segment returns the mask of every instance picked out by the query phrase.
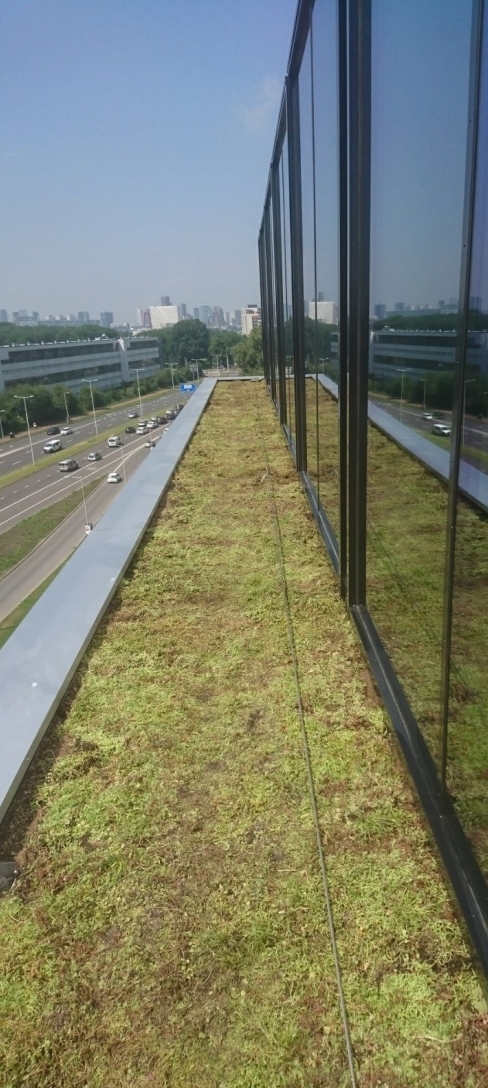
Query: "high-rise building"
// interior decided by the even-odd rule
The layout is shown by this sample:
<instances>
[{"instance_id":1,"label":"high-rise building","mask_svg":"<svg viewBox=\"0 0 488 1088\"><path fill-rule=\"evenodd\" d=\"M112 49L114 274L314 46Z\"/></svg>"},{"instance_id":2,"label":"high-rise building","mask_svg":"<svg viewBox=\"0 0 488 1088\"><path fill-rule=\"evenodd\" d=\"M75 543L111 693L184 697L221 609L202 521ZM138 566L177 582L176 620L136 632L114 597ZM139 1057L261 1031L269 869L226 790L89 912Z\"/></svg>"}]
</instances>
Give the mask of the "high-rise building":
<instances>
[{"instance_id":1,"label":"high-rise building","mask_svg":"<svg viewBox=\"0 0 488 1088\"><path fill-rule=\"evenodd\" d=\"M386 304L376 304L374 307L374 315L377 320L383 320L386 315Z\"/></svg>"},{"instance_id":2,"label":"high-rise building","mask_svg":"<svg viewBox=\"0 0 488 1088\"><path fill-rule=\"evenodd\" d=\"M209 305L205 305L198 308L199 312L199 320L205 324L209 325L210 321L210 317L212 313L212 309Z\"/></svg>"},{"instance_id":3,"label":"high-rise building","mask_svg":"<svg viewBox=\"0 0 488 1088\"><path fill-rule=\"evenodd\" d=\"M248 335L255 328L261 326L261 309L255 304L249 304L246 308L241 310L241 322L243 335Z\"/></svg>"},{"instance_id":4,"label":"high-rise building","mask_svg":"<svg viewBox=\"0 0 488 1088\"><path fill-rule=\"evenodd\" d=\"M199 320L200 319L199 312L199 307L195 307L193 310L193 317L195 320Z\"/></svg>"},{"instance_id":5,"label":"high-rise building","mask_svg":"<svg viewBox=\"0 0 488 1088\"><path fill-rule=\"evenodd\" d=\"M185 303L181 303L180 306L181 311L181 315L183 319L187 317L187 307Z\"/></svg>"},{"instance_id":6,"label":"high-rise building","mask_svg":"<svg viewBox=\"0 0 488 1088\"><path fill-rule=\"evenodd\" d=\"M405 309L405 304L402 302L396 302L394 308L395 312L400 313L404 311Z\"/></svg>"},{"instance_id":7,"label":"high-rise building","mask_svg":"<svg viewBox=\"0 0 488 1088\"><path fill-rule=\"evenodd\" d=\"M8 313L6 309L0 309L0 322L8 322L9 318L8 317Z\"/></svg>"},{"instance_id":8,"label":"high-rise building","mask_svg":"<svg viewBox=\"0 0 488 1088\"><path fill-rule=\"evenodd\" d=\"M305 311L312 320L316 318L319 321L330 324L337 324L338 311L337 304L332 301L326 301L322 300L312 300L305 305L309 308Z\"/></svg>"},{"instance_id":9,"label":"high-rise building","mask_svg":"<svg viewBox=\"0 0 488 1088\"><path fill-rule=\"evenodd\" d=\"M171 306L170 297L171 296L161 296L160 302L161 306L167 307L166 306Z\"/></svg>"},{"instance_id":10,"label":"high-rise building","mask_svg":"<svg viewBox=\"0 0 488 1088\"><path fill-rule=\"evenodd\" d=\"M174 304L170 305L153 306L149 307L151 327L154 329L158 328L162 328L176 324L182 317L180 306Z\"/></svg>"},{"instance_id":11,"label":"high-rise building","mask_svg":"<svg viewBox=\"0 0 488 1088\"><path fill-rule=\"evenodd\" d=\"M108 311L100 312L100 320L102 327L106 327L106 328L110 327L113 323L113 312Z\"/></svg>"},{"instance_id":12,"label":"high-rise building","mask_svg":"<svg viewBox=\"0 0 488 1088\"><path fill-rule=\"evenodd\" d=\"M84 324L89 323L90 319L89 312L85 311L79 311L77 317L77 319L80 324Z\"/></svg>"}]
</instances>

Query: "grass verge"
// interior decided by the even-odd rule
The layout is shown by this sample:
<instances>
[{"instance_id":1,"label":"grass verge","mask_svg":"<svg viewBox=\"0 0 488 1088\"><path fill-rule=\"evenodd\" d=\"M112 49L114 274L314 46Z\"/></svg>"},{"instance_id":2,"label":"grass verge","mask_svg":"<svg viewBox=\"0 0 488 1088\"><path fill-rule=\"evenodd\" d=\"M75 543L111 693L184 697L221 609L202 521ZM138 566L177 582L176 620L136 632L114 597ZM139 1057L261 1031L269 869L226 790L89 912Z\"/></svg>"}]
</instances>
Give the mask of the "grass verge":
<instances>
[{"instance_id":1,"label":"grass verge","mask_svg":"<svg viewBox=\"0 0 488 1088\"><path fill-rule=\"evenodd\" d=\"M305 774L277 556L264 433L278 509L300 674L360 1088L482 1088L488 1071L488 1017L484 997L412 793L264 389L219 385L161 509L92 644L4 830L1 856L16 853L22 872L15 889L0 901L0 1052L4 1085L32 1088L202 1088L346 1088L349 1082Z\"/></svg>"},{"instance_id":2,"label":"grass verge","mask_svg":"<svg viewBox=\"0 0 488 1088\"><path fill-rule=\"evenodd\" d=\"M0 649L4 644L47 588L59 572L61 566L44 580L31 594L6 617L0 623Z\"/></svg>"},{"instance_id":3,"label":"grass verge","mask_svg":"<svg viewBox=\"0 0 488 1088\"><path fill-rule=\"evenodd\" d=\"M0 534L0 578L6 575L13 567L24 559L72 513L82 502L81 484L80 488L43 510L26 518L9 529ZM86 498L99 486L101 479L87 481L84 486Z\"/></svg>"}]
</instances>

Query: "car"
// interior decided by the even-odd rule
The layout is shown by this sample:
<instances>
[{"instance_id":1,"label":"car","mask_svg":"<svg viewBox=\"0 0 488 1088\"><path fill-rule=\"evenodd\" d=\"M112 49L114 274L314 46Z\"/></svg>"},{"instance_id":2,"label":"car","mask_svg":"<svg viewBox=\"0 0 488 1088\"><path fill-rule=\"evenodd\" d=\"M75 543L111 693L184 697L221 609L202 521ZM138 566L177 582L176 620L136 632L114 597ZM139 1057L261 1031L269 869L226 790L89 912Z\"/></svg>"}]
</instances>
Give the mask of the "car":
<instances>
[{"instance_id":1,"label":"car","mask_svg":"<svg viewBox=\"0 0 488 1088\"><path fill-rule=\"evenodd\" d=\"M55 438L47 442L43 447L44 453L48 454L61 451L63 448L61 441Z\"/></svg>"},{"instance_id":2,"label":"car","mask_svg":"<svg viewBox=\"0 0 488 1088\"><path fill-rule=\"evenodd\" d=\"M442 420L446 418L446 414L440 411L433 411L432 413L432 417L437 420Z\"/></svg>"},{"instance_id":3,"label":"car","mask_svg":"<svg viewBox=\"0 0 488 1088\"><path fill-rule=\"evenodd\" d=\"M147 448L154 448L156 445L156 441L153 439L148 439L143 445Z\"/></svg>"},{"instance_id":4,"label":"car","mask_svg":"<svg viewBox=\"0 0 488 1088\"><path fill-rule=\"evenodd\" d=\"M139 418L138 417L138 412L135 410L131 410L128 414L128 418L131 419Z\"/></svg>"},{"instance_id":5,"label":"car","mask_svg":"<svg viewBox=\"0 0 488 1088\"><path fill-rule=\"evenodd\" d=\"M136 428L133 426L127 426L125 429L125 433L128 434L136 434Z\"/></svg>"},{"instance_id":6,"label":"car","mask_svg":"<svg viewBox=\"0 0 488 1088\"><path fill-rule=\"evenodd\" d=\"M118 472L114 471L114 472L109 473L107 477L107 482L110 483L118 483L122 482L122 477Z\"/></svg>"},{"instance_id":7,"label":"car","mask_svg":"<svg viewBox=\"0 0 488 1088\"><path fill-rule=\"evenodd\" d=\"M166 413L166 419L171 421L175 419L176 419L177 415L178 414L176 410L172 409L168 409Z\"/></svg>"},{"instance_id":8,"label":"car","mask_svg":"<svg viewBox=\"0 0 488 1088\"><path fill-rule=\"evenodd\" d=\"M109 437L108 442L108 446L112 448L116 448L122 446L122 442L119 436L113 436Z\"/></svg>"},{"instance_id":9,"label":"car","mask_svg":"<svg viewBox=\"0 0 488 1088\"><path fill-rule=\"evenodd\" d=\"M451 435L451 428L443 424L439 423L434 423L432 430L432 434L439 436L447 437Z\"/></svg>"},{"instance_id":10,"label":"car","mask_svg":"<svg viewBox=\"0 0 488 1088\"><path fill-rule=\"evenodd\" d=\"M420 419L430 421L434 418L432 414L427 412L425 412L421 414Z\"/></svg>"},{"instance_id":11,"label":"car","mask_svg":"<svg viewBox=\"0 0 488 1088\"><path fill-rule=\"evenodd\" d=\"M46 432L47 436L57 435L61 433L59 427L55 426L49 428Z\"/></svg>"},{"instance_id":12,"label":"car","mask_svg":"<svg viewBox=\"0 0 488 1088\"><path fill-rule=\"evenodd\" d=\"M148 430L151 430L157 427L157 423L156 423L151 420L151 421L148 422L147 427Z\"/></svg>"},{"instance_id":13,"label":"car","mask_svg":"<svg viewBox=\"0 0 488 1088\"><path fill-rule=\"evenodd\" d=\"M70 472L78 469L79 465L77 461L73 458L69 458L58 463L59 470L62 472Z\"/></svg>"},{"instance_id":14,"label":"car","mask_svg":"<svg viewBox=\"0 0 488 1088\"><path fill-rule=\"evenodd\" d=\"M158 416L157 418L156 416L157 423L160 425L162 425L166 423L166 416Z\"/></svg>"},{"instance_id":15,"label":"car","mask_svg":"<svg viewBox=\"0 0 488 1088\"><path fill-rule=\"evenodd\" d=\"M144 435L148 432L146 426L138 426L136 433L138 436Z\"/></svg>"},{"instance_id":16,"label":"car","mask_svg":"<svg viewBox=\"0 0 488 1088\"><path fill-rule=\"evenodd\" d=\"M102 459L102 456L100 452L96 451L93 451L89 453L88 457L88 461L93 462L98 461Z\"/></svg>"},{"instance_id":17,"label":"car","mask_svg":"<svg viewBox=\"0 0 488 1088\"><path fill-rule=\"evenodd\" d=\"M73 429L69 426L67 426L62 428L60 432L62 436L63 435L66 435L73 434Z\"/></svg>"}]
</instances>

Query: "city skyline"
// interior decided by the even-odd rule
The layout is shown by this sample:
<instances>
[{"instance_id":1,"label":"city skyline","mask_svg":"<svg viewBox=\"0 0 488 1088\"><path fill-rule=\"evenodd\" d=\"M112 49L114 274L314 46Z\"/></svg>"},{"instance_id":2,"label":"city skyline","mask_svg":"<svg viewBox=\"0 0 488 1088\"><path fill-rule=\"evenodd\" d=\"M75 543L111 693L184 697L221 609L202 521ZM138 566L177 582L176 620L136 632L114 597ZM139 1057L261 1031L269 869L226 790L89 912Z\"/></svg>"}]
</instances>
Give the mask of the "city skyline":
<instances>
[{"instance_id":1,"label":"city skyline","mask_svg":"<svg viewBox=\"0 0 488 1088\"><path fill-rule=\"evenodd\" d=\"M89 0L83 5L61 5L58 0L46 0L41 9L33 0L21 0L15 9L5 9L2 18L3 61L0 74L5 110L0 168L2 173L2 266L0 270L0 305L10 311L23 306L46 314L113 309L115 322L134 321L136 307L151 299L158 300L163 289L198 306L213 298L229 313L258 298L259 284L254 232L262 199L262 178L268 166L269 144L286 64L296 0L267 0L265 10L257 0L245 0L239 8L239 21L250 28L259 25L260 33L236 34L229 50L229 7L221 0L206 8L187 0L171 8L150 0L117 4L112 0Z\"/></svg>"}]
</instances>

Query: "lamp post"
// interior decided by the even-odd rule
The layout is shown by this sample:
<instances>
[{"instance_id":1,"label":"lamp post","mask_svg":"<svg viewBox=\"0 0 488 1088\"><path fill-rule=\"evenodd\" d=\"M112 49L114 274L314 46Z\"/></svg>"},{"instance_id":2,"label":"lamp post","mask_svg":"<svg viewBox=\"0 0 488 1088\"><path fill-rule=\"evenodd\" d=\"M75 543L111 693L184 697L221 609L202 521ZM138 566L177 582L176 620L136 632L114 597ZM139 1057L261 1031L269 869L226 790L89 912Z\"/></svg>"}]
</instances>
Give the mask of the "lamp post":
<instances>
[{"instance_id":1,"label":"lamp post","mask_svg":"<svg viewBox=\"0 0 488 1088\"><path fill-rule=\"evenodd\" d=\"M465 379L464 382L463 408L463 448L465 445L465 426L466 404L466 386L477 379L473 378L471 379Z\"/></svg>"},{"instance_id":2,"label":"lamp post","mask_svg":"<svg viewBox=\"0 0 488 1088\"><path fill-rule=\"evenodd\" d=\"M174 372L173 365L171 362L170 366L172 382L173 395L174 405L175 411L176 409L176 394L174 382Z\"/></svg>"},{"instance_id":3,"label":"lamp post","mask_svg":"<svg viewBox=\"0 0 488 1088\"><path fill-rule=\"evenodd\" d=\"M94 402L93 392L92 385L98 381L98 379L82 379L83 383L89 384L90 388L92 407L95 429L96 436L98 439L98 429L96 416Z\"/></svg>"},{"instance_id":4,"label":"lamp post","mask_svg":"<svg viewBox=\"0 0 488 1088\"><path fill-rule=\"evenodd\" d=\"M409 368L396 368L397 372L401 372L401 392L400 415L400 421L402 421L403 413L403 389L404 373L408 372Z\"/></svg>"},{"instance_id":5,"label":"lamp post","mask_svg":"<svg viewBox=\"0 0 488 1088\"><path fill-rule=\"evenodd\" d=\"M87 510L85 490L84 487L83 470L81 467L80 472L80 476L82 492L84 509L85 517L85 526L89 525L88 518L88 514Z\"/></svg>"},{"instance_id":6,"label":"lamp post","mask_svg":"<svg viewBox=\"0 0 488 1088\"><path fill-rule=\"evenodd\" d=\"M66 417L67 424L70 420L67 401L67 396L71 391L65 392L67 391L63 391L64 399L65 403Z\"/></svg>"},{"instance_id":7,"label":"lamp post","mask_svg":"<svg viewBox=\"0 0 488 1088\"><path fill-rule=\"evenodd\" d=\"M3 414L6 414L6 410L0 410L0 428L2 443L4 439L3 423L1 418Z\"/></svg>"},{"instance_id":8,"label":"lamp post","mask_svg":"<svg viewBox=\"0 0 488 1088\"><path fill-rule=\"evenodd\" d=\"M421 383L422 383L424 387L423 394L423 406L424 412L426 409L426 387L427 379L423 378L425 379L421 379Z\"/></svg>"},{"instance_id":9,"label":"lamp post","mask_svg":"<svg viewBox=\"0 0 488 1088\"><path fill-rule=\"evenodd\" d=\"M20 395L14 395L14 399L18 399L23 401L28 432L31 454L32 462L35 466L35 460L32 442L30 427L27 409L27 403L26 403L28 399L33 399L35 395L30 395L24 396Z\"/></svg>"},{"instance_id":10,"label":"lamp post","mask_svg":"<svg viewBox=\"0 0 488 1088\"><path fill-rule=\"evenodd\" d=\"M137 379L138 397L139 401L140 415L141 420L143 417L142 402L141 398L140 385L139 377L140 369L144 368L136 368L135 370Z\"/></svg>"}]
</instances>

